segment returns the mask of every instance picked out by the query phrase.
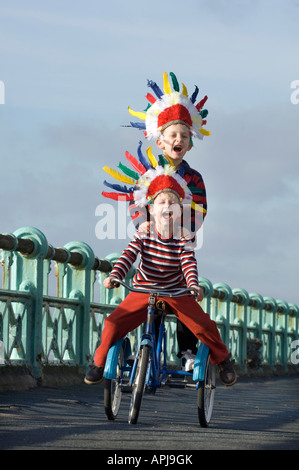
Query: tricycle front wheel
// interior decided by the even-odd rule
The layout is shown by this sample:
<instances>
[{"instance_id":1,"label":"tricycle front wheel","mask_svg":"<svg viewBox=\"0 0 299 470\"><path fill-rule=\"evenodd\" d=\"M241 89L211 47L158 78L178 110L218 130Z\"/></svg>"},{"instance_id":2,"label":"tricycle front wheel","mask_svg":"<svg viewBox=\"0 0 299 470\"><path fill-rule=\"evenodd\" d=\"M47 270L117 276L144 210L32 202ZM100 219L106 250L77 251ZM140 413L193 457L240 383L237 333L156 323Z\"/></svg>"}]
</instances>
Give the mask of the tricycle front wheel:
<instances>
[{"instance_id":1,"label":"tricycle front wheel","mask_svg":"<svg viewBox=\"0 0 299 470\"><path fill-rule=\"evenodd\" d=\"M128 424L136 424L138 419L140 409L145 386L146 377L149 363L150 353L150 349L148 345L144 345L140 351L137 361L138 361L137 366L135 377L133 383L132 394L129 413Z\"/></svg>"},{"instance_id":2,"label":"tricycle front wheel","mask_svg":"<svg viewBox=\"0 0 299 470\"><path fill-rule=\"evenodd\" d=\"M214 401L216 378L216 374L215 365L210 362L210 356L208 356L205 369L204 380L198 383L198 394L197 398L198 410L198 414L199 422L202 427L206 427L209 425L212 415Z\"/></svg>"}]
</instances>

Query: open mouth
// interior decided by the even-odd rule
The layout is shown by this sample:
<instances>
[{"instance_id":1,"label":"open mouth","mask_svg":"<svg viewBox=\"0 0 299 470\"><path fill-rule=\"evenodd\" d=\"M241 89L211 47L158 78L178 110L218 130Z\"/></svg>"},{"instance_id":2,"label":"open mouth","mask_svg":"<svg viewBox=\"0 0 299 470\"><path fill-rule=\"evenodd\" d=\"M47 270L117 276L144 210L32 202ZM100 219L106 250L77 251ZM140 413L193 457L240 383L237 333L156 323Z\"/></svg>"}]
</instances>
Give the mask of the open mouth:
<instances>
[{"instance_id":1,"label":"open mouth","mask_svg":"<svg viewBox=\"0 0 299 470\"><path fill-rule=\"evenodd\" d=\"M173 214L173 212L171 211L165 211L162 213L162 217L166 220L172 219L171 218Z\"/></svg>"},{"instance_id":2,"label":"open mouth","mask_svg":"<svg viewBox=\"0 0 299 470\"><path fill-rule=\"evenodd\" d=\"M178 145L176 145L175 147L174 145L174 150L176 153L180 153L182 150L182 146Z\"/></svg>"}]
</instances>

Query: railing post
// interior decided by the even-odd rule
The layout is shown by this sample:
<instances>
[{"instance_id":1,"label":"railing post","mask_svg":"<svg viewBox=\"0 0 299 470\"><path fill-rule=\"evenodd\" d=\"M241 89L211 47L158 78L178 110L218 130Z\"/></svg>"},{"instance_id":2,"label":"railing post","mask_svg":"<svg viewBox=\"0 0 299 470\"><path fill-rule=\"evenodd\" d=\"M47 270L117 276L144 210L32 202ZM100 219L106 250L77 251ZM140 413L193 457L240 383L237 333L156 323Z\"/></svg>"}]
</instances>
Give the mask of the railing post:
<instances>
[{"instance_id":1,"label":"railing post","mask_svg":"<svg viewBox=\"0 0 299 470\"><path fill-rule=\"evenodd\" d=\"M270 367L271 371L275 369L275 314L277 310L277 304L275 300L271 297L264 297L263 320L262 328L263 344L263 356L264 364Z\"/></svg>"},{"instance_id":2,"label":"railing post","mask_svg":"<svg viewBox=\"0 0 299 470\"><path fill-rule=\"evenodd\" d=\"M261 371L262 359L261 355L262 347L262 313L264 305L264 299L260 294L256 293L249 293L249 304L247 312L247 364L249 368Z\"/></svg>"},{"instance_id":3,"label":"railing post","mask_svg":"<svg viewBox=\"0 0 299 470\"><path fill-rule=\"evenodd\" d=\"M287 338L288 356L287 360L289 365L293 365L291 366L296 368L295 369L299 370L298 359L298 354L293 354L298 348L298 344L294 345L294 341L299 341L299 306L294 304L289 303L289 312L287 324Z\"/></svg>"},{"instance_id":4,"label":"railing post","mask_svg":"<svg viewBox=\"0 0 299 470\"><path fill-rule=\"evenodd\" d=\"M235 296L239 297L239 301L234 302L233 307L233 316L231 324L231 329L236 331L238 331L236 339L238 345L236 357L240 365L246 374L247 368L247 308L249 300L249 295L247 291L240 288L236 288L232 291Z\"/></svg>"},{"instance_id":5,"label":"railing post","mask_svg":"<svg viewBox=\"0 0 299 470\"><path fill-rule=\"evenodd\" d=\"M264 305L264 299L260 294L256 293L249 293L249 299L255 302L255 305L248 308L247 323L248 337L252 337L257 338L261 340L262 338L262 312Z\"/></svg>"},{"instance_id":6,"label":"railing post","mask_svg":"<svg viewBox=\"0 0 299 470\"><path fill-rule=\"evenodd\" d=\"M230 314L231 306L232 292L231 287L224 283L218 283L213 285L216 294L212 300L211 309L211 317L217 324L221 334L223 341L232 352L233 346L231 343L230 330Z\"/></svg>"},{"instance_id":7,"label":"railing post","mask_svg":"<svg viewBox=\"0 0 299 470\"><path fill-rule=\"evenodd\" d=\"M292 341L297 340L299 339L299 306L292 303L289 303L288 327L288 331L292 336Z\"/></svg>"},{"instance_id":8,"label":"railing post","mask_svg":"<svg viewBox=\"0 0 299 470\"><path fill-rule=\"evenodd\" d=\"M63 247L70 252L78 252L82 255L83 259L82 265L79 267L75 267L68 263L65 264L65 273L63 281L63 291L62 293L64 298L75 299L79 300L81 304L80 315L76 318L77 323L75 333L75 339L73 339L76 343L76 363L85 369L88 367L90 353L89 348L89 340L90 308L90 303L93 298L93 291L95 279L95 273L92 269L95 258L93 251L85 242L70 242Z\"/></svg>"},{"instance_id":9,"label":"railing post","mask_svg":"<svg viewBox=\"0 0 299 470\"><path fill-rule=\"evenodd\" d=\"M100 273L99 279L100 287L100 297L101 303L109 305L116 305L120 303L124 299L125 295L125 288L122 286L116 289L105 289L103 283L104 279L110 275L110 273ZM113 253L108 255L105 259L112 265L119 259L120 255L119 253Z\"/></svg>"},{"instance_id":10,"label":"railing post","mask_svg":"<svg viewBox=\"0 0 299 470\"><path fill-rule=\"evenodd\" d=\"M11 266L10 273L10 289L29 293L32 299L32 310L27 312L27 317L26 332L22 331L22 335L26 338L26 346L27 354L26 363L30 365L31 373L34 378L39 379L42 374L41 367L42 343L42 319L43 297L44 267L44 258L46 257L48 246L47 240L43 233L37 229L32 227L25 227L17 230L14 234L15 237L27 238L33 241L35 248L33 252L29 255L21 255L17 252L14 252L14 260Z\"/></svg>"},{"instance_id":11,"label":"railing post","mask_svg":"<svg viewBox=\"0 0 299 470\"><path fill-rule=\"evenodd\" d=\"M3 288L7 290L11 290L11 267L14 261L14 251L17 245L17 241L15 236L12 234L7 234L15 238L15 244L12 250L10 251L3 250L2 255L3 275Z\"/></svg>"},{"instance_id":12,"label":"railing post","mask_svg":"<svg viewBox=\"0 0 299 470\"><path fill-rule=\"evenodd\" d=\"M205 292L205 295L203 300L201 303L201 307L203 308L204 312L210 315L211 315L211 301L214 289L212 284L208 279L201 277L198 280L198 282L199 286L203 288Z\"/></svg>"},{"instance_id":13,"label":"railing post","mask_svg":"<svg viewBox=\"0 0 299 470\"><path fill-rule=\"evenodd\" d=\"M105 304L112 305L117 305L128 295L129 291L125 287L121 285L117 288L113 289L105 289L103 285L103 280L111 274L109 273L101 273L99 280L100 284L101 294L101 302ZM121 255L118 253L112 253L105 258L105 260L109 261L112 266L117 262ZM124 280L127 284L131 285L133 277L136 271L134 267L131 267Z\"/></svg>"},{"instance_id":14,"label":"railing post","mask_svg":"<svg viewBox=\"0 0 299 470\"><path fill-rule=\"evenodd\" d=\"M276 348L276 354L275 352L276 363L282 366L285 371L287 370L287 320L289 312L289 307L286 302L281 300L276 300L277 306L283 310L282 312L276 312L276 322L275 320L276 336L275 340Z\"/></svg>"}]
</instances>

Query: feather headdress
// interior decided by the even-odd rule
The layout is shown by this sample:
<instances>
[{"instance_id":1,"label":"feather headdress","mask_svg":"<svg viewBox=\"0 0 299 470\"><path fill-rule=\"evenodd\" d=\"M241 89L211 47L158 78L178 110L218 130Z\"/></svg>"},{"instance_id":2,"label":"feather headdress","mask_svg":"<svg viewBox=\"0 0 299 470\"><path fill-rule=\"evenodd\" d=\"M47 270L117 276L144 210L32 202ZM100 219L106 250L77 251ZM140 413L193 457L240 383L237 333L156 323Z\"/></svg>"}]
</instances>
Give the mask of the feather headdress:
<instances>
[{"instance_id":1,"label":"feather headdress","mask_svg":"<svg viewBox=\"0 0 299 470\"><path fill-rule=\"evenodd\" d=\"M208 114L208 110L203 108L208 97L206 96L196 104L195 104L199 90L197 86L190 98L186 86L182 83L182 91L180 92L179 84L175 75L171 71L170 75L172 80L173 92L167 74L165 71L163 77L163 92L155 82L148 80L148 85L156 95L156 99L150 92L146 95L149 105L145 112L135 112L129 107L129 113L134 116L144 121L144 123L135 122L131 122L131 126L144 130L147 138L159 138L164 129L170 125L176 123L182 123L188 126L193 136L201 139L205 136L211 135L209 131L205 130L202 126L206 124L205 118Z\"/></svg>"},{"instance_id":2,"label":"feather headdress","mask_svg":"<svg viewBox=\"0 0 299 470\"><path fill-rule=\"evenodd\" d=\"M146 207L160 192L168 190L174 192L178 197L182 204L190 204L192 207L192 194L185 181L176 171L175 166L163 156L159 154L158 161L153 154L150 147L147 149L148 163L141 150L142 143L140 141L137 153L139 158L139 161L128 152L126 152L126 157L134 169L132 170L121 163L118 166L124 174L106 166L102 168L117 180L131 186L114 184L104 181L105 185L114 190L114 192L102 192L102 196L116 200L134 201L137 207Z\"/></svg>"}]
</instances>

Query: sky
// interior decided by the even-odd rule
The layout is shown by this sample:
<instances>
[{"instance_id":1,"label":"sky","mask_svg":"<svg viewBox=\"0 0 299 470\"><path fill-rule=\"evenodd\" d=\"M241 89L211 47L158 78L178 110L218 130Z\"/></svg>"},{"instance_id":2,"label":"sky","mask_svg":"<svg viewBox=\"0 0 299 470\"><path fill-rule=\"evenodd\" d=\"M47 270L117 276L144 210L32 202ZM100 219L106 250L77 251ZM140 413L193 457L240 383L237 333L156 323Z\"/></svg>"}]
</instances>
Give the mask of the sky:
<instances>
[{"instance_id":1,"label":"sky","mask_svg":"<svg viewBox=\"0 0 299 470\"><path fill-rule=\"evenodd\" d=\"M299 172L298 149L299 99L299 0L190 0L185 3L175 0L145 2L112 0L104 3L97 0L76 1L0 0L0 144L1 178L0 194L1 222L0 233L12 233L24 226L35 227L42 231L51 245L61 247L72 241L85 241L99 258L122 251L130 241L115 209L115 230L110 239L101 239L97 229L103 218L101 211L108 201L101 196L106 175L101 168L106 165L116 168L127 150L135 156L139 140L143 141L144 149L149 145L138 130L126 127L130 121L128 106L141 112L146 106L147 80L152 79L162 86L163 72L174 72L191 94L197 84L202 98L207 93L208 125L212 135L194 143L194 147L186 156L187 163L202 174L207 189L208 213L204 223L202 248L196 251L200 276L209 279L213 284L219 283L299 305ZM123 205L120 212L126 219L126 209ZM158 153L153 142L153 153Z\"/></svg>"}]
</instances>

